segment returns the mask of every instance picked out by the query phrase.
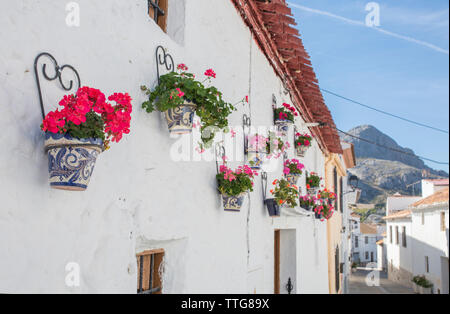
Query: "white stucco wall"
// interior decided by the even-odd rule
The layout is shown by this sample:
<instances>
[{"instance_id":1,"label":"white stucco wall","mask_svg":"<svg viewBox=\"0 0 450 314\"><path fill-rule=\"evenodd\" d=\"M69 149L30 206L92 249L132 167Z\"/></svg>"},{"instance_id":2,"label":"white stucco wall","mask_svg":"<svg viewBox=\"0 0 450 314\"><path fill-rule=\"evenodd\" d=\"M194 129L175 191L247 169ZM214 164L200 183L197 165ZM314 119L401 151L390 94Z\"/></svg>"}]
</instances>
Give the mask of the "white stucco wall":
<instances>
[{"instance_id":1,"label":"white stucco wall","mask_svg":"<svg viewBox=\"0 0 450 314\"><path fill-rule=\"evenodd\" d=\"M122 1L79 0L81 15L81 27L66 27L65 1L0 0L0 29L8 31L0 31L0 120L5 130L0 137L3 148L0 153L1 198L3 202L0 211L0 293L27 292L88 293L135 293L137 278L136 253L153 248L164 248L166 252L163 281L163 293L273 293L273 233L275 229L297 229L297 293L328 293L326 237L326 226L311 217L270 219L263 205L260 179L255 182L255 189L240 213L224 213L215 183L216 170L214 161L176 162L170 156L180 142L191 143L189 136L181 139L170 138L165 123L158 114L147 114L139 106L146 98L139 89L142 84L153 86L156 82L155 50L158 44L167 47L177 63L184 62L199 76L208 68L214 68L218 77L214 84L223 91L226 100L233 103L249 94L251 106L242 107L230 117L230 124L240 129L243 113L250 115L255 126L272 124L271 98L274 93L280 102L290 102L288 95L282 93L282 84L251 37L250 33L230 1L216 0L171 0L169 10L169 36L163 33L147 15L147 2L139 0ZM82 84L98 88L108 94L115 92L128 92L134 100L131 134L99 157L88 190L81 193L52 190L48 186L47 158L43 151L43 135L39 128L41 117L32 61L43 50L52 53L62 65L67 63L76 67L81 76ZM302 161L308 169L323 175L324 157L315 142ZM70 262L79 263L81 272L80 287L68 287L65 283L65 265ZM64 94L54 83L42 83L48 111ZM269 174L269 181L281 176L281 167L274 173ZM208 159L208 153L199 157L192 148L193 159ZM234 167L243 163L238 161L230 164Z\"/></svg>"},{"instance_id":2,"label":"white stucco wall","mask_svg":"<svg viewBox=\"0 0 450 314\"><path fill-rule=\"evenodd\" d=\"M437 192L449 186L447 185L434 185L436 184L432 181L428 180L422 180L422 184L421 182L422 188L422 198L425 198L432 195Z\"/></svg>"},{"instance_id":3,"label":"white stucco wall","mask_svg":"<svg viewBox=\"0 0 450 314\"><path fill-rule=\"evenodd\" d=\"M385 243L388 269L388 274L391 279L398 281L406 286L410 286L413 272L412 259L413 244L411 240L411 219L398 219L387 222L387 238ZM402 237L403 227L406 227L406 249L402 244ZM398 227L399 243L396 243L396 227ZM390 228L392 225L392 244L391 241Z\"/></svg>"},{"instance_id":4,"label":"white stucco wall","mask_svg":"<svg viewBox=\"0 0 450 314\"><path fill-rule=\"evenodd\" d=\"M443 206L437 206L433 208L417 209L413 210L412 219L412 226L413 234L411 239L412 243L412 266L414 275L425 275L427 279L433 282L435 292L439 289L445 292L445 280L442 280L442 263L441 258L448 258L448 245L449 215L448 205ZM445 212L445 230L441 231L441 212ZM425 256L429 257L429 271L426 270ZM424 224L422 224L422 212L425 216ZM447 292L448 290L448 280L447 282Z\"/></svg>"}]
</instances>

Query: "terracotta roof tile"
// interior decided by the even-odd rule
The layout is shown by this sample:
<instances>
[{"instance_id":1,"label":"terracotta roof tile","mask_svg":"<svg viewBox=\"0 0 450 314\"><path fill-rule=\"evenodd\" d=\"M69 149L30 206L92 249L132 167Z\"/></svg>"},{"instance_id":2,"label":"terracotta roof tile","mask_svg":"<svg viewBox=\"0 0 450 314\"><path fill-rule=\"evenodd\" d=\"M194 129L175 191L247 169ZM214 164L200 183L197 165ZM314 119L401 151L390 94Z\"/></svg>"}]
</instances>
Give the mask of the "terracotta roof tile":
<instances>
[{"instance_id":1,"label":"terracotta roof tile","mask_svg":"<svg viewBox=\"0 0 450 314\"><path fill-rule=\"evenodd\" d=\"M401 210L403 211L398 211L388 216L383 217L384 220L391 220L396 219L407 218L411 217L411 210Z\"/></svg>"},{"instance_id":2,"label":"terracotta roof tile","mask_svg":"<svg viewBox=\"0 0 450 314\"><path fill-rule=\"evenodd\" d=\"M442 203L448 203L449 201L449 188L447 187L435 193L428 197L418 201L412 204L411 207L415 208L430 205Z\"/></svg>"},{"instance_id":3,"label":"terracotta roof tile","mask_svg":"<svg viewBox=\"0 0 450 314\"><path fill-rule=\"evenodd\" d=\"M384 241L384 239L382 239L378 241L375 243L378 245L383 245Z\"/></svg>"},{"instance_id":4,"label":"terracotta roof tile","mask_svg":"<svg viewBox=\"0 0 450 314\"><path fill-rule=\"evenodd\" d=\"M291 91L291 95L305 122L324 122L325 126L311 128L319 144L330 152L341 154L342 150L339 136L331 114L326 105L318 84L319 83L311 64L310 57L305 49L297 28L294 28L297 24L292 16L292 12L285 0L232 0L254 35L256 40L278 74L285 82L287 88Z\"/></svg>"},{"instance_id":5,"label":"terracotta roof tile","mask_svg":"<svg viewBox=\"0 0 450 314\"><path fill-rule=\"evenodd\" d=\"M449 179L426 179L425 181L433 183L436 186L448 186L449 184Z\"/></svg>"},{"instance_id":6,"label":"terracotta roof tile","mask_svg":"<svg viewBox=\"0 0 450 314\"><path fill-rule=\"evenodd\" d=\"M362 223L361 222L360 227L361 234L377 234L377 226L375 225L373 225Z\"/></svg>"}]
</instances>

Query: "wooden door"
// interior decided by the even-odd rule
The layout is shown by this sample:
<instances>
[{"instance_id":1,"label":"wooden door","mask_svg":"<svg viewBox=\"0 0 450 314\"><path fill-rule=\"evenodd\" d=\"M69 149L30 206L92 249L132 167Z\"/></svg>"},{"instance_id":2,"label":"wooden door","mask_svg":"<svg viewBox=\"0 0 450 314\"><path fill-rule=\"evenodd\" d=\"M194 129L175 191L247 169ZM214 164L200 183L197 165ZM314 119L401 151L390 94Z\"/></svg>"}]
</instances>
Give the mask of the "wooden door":
<instances>
[{"instance_id":1,"label":"wooden door","mask_svg":"<svg viewBox=\"0 0 450 314\"><path fill-rule=\"evenodd\" d=\"M274 294L280 294L280 230L275 230L274 237Z\"/></svg>"}]
</instances>

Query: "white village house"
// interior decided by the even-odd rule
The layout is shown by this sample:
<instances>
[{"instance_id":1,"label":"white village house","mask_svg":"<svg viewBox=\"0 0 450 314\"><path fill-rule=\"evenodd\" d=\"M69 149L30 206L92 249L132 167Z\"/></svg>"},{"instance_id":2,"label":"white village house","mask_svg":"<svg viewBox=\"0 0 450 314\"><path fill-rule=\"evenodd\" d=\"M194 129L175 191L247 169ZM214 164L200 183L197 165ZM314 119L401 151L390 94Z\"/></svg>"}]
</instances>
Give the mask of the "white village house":
<instances>
[{"instance_id":1,"label":"white village house","mask_svg":"<svg viewBox=\"0 0 450 314\"><path fill-rule=\"evenodd\" d=\"M423 197L406 205L406 209L392 212L385 217L387 224L387 237L383 240L386 250L387 269L389 278L408 286L412 285L411 279L415 276L425 276L433 285L432 293L448 293L449 289L448 256L448 198L448 180L422 180Z\"/></svg>"},{"instance_id":2,"label":"white village house","mask_svg":"<svg viewBox=\"0 0 450 314\"><path fill-rule=\"evenodd\" d=\"M218 75L213 84L220 89L228 102L235 103L249 95L249 105L239 105L228 122L239 135L234 139L225 134L224 142L230 167L244 164L242 133L244 115L250 118L253 127L273 127L273 102L294 104L301 114L296 121L296 129L314 135L313 145L300 160L308 170L325 177L325 160L330 155L343 153L331 114L323 102L316 99L315 77L299 38L287 30L293 19L284 0L273 1L269 4L262 1L214 0L159 0L164 15L155 16L155 10L145 0L79 0L80 25L66 24L66 3L59 0L35 1L0 1L0 100L0 120L4 130L0 155L1 198L3 202L0 211L0 293L136 293L140 285L149 292L167 293L330 293L327 223L299 208L283 212L279 218L270 218L264 204L261 177L257 177L253 192L248 195L239 213L224 212L217 189L215 152L212 148L201 154L195 150L200 135L197 128L192 136L170 137L165 122L158 113L149 114L140 108L146 97L140 89L141 85L156 86L158 80L155 53L159 45L174 58L175 64L184 63L200 77L206 69L213 68ZM108 95L117 92L128 92L133 99L131 133L99 156L88 189L82 193L50 189L48 181L48 160L44 150L44 137L40 127L42 118L33 64L36 56L43 52L51 53L60 65L69 64L78 70L82 85L98 88ZM46 81L40 71L45 62L50 77L55 73L51 60L39 60L38 66L45 110L52 111L65 93L58 81ZM282 176L282 157L268 173L268 183ZM60 68L62 82L77 81L67 68ZM298 184L304 193L306 189L305 172ZM342 212L348 211L348 199L344 198L341 207ZM345 282L347 273L338 272L336 278ZM345 249L338 262L349 259ZM287 157L296 158L292 146ZM346 184L340 183L340 191L347 192ZM294 138L292 127L288 137Z\"/></svg>"},{"instance_id":3,"label":"white village house","mask_svg":"<svg viewBox=\"0 0 450 314\"><path fill-rule=\"evenodd\" d=\"M354 212L350 216L350 223L352 226L352 234L351 232L352 240L352 262L365 265L369 263L377 263L377 241L381 239L381 234L383 230L378 226L374 224L360 223L360 216Z\"/></svg>"}]
</instances>

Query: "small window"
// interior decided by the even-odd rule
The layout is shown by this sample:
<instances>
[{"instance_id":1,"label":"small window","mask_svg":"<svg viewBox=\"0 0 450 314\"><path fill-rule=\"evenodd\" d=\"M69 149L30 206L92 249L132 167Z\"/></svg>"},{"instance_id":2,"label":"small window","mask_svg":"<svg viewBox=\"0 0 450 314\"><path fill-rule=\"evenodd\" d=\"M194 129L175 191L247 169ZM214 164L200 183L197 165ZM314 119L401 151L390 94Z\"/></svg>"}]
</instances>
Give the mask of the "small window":
<instances>
[{"instance_id":1,"label":"small window","mask_svg":"<svg viewBox=\"0 0 450 314\"><path fill-rule=\"evenodd\" d=\"M365 259L368 260L369 258L369 252L365 252Z\"/></svg>"},{"instance_id":2,"label":"small window","mask_svg":"<svg viewBox=\"0 0 450 314\"><path fill-rule=\"evenodd\" d=\"M164 32L166 32L167 26L168 0L148 0L148 13L149 15Z\"/></svg>"},{"instance_id":3,"label":"small window","mask_svg":"<svg viewBox=\"0 0 450 314\"><path fill-rule=\"evenodd\" d=\"M355 248L358 248L359 246L359 240L358 236L355 236Z\"/></svg>"},{"instance_id":4,"label":"small window","mask_svg":"<svg viewBox=\"0 0 450 314\"><path fill-rule=\"evenodd\" d=\"M162 264L164 256L164 249L157 249L143 252L137 255L138 273L138 281L137 294L162 294Z\"/></svg>"},{"instance_id":5,"label":"small window","mask_svg":"<svg viewBox=\"0 0 450 314\"><path fill-rule=\"evenodd\" d=\"M426 273L429 273L429 257L427 256L425 256L425 269Z\"/></svg>"},{"instance_id":6,"label":"small window","mask_svg":"<svg viewBox=\"0 0 450 314\"><path fill-rule=\"evenodd\" d=\"M445 212L441 212L440 219L441 232L442 231L446 231L446 223L445 219L446 217Z\"/></svg>"},{"instance_id":7,"label":"small window","mask_svg":"<svg viewBox=\"0 0 450 314\"><path fill-rule=\"evenodd\" d=\"M406 230L406 227L402 227L402 245L405 249L407 246Z\"/></svg>"},{"instance_id":8,"label":"small window","mask_svg":"<svg viewBox=\"0 0 450 314\"><path fill-rule=\"evenodd\" d=\"M369 243L369 239L366 235L365 237L365 244L368 244Z\"/></svg>"},{"instance_id":9,"label":"small window","mask_svg":"<svg viewBox=\"0 0 450 314\"><path fill-rule=\"evenodd\" d=\"M390 230L389 234L390 232L390 242L392 245L393 241L393 230L391 225L390 228L389 232Z\"/></svg>"},{"instance_id":10,"label":"small window","mask_svg":"<svg viewBox=\"0 0 450 314\"><path fill-rule=\"evenodd\" d=\"M395 227L396 237L396 243L398 246L399 242L399 227L397 226Z\"/></svg>"}]
</instances>

